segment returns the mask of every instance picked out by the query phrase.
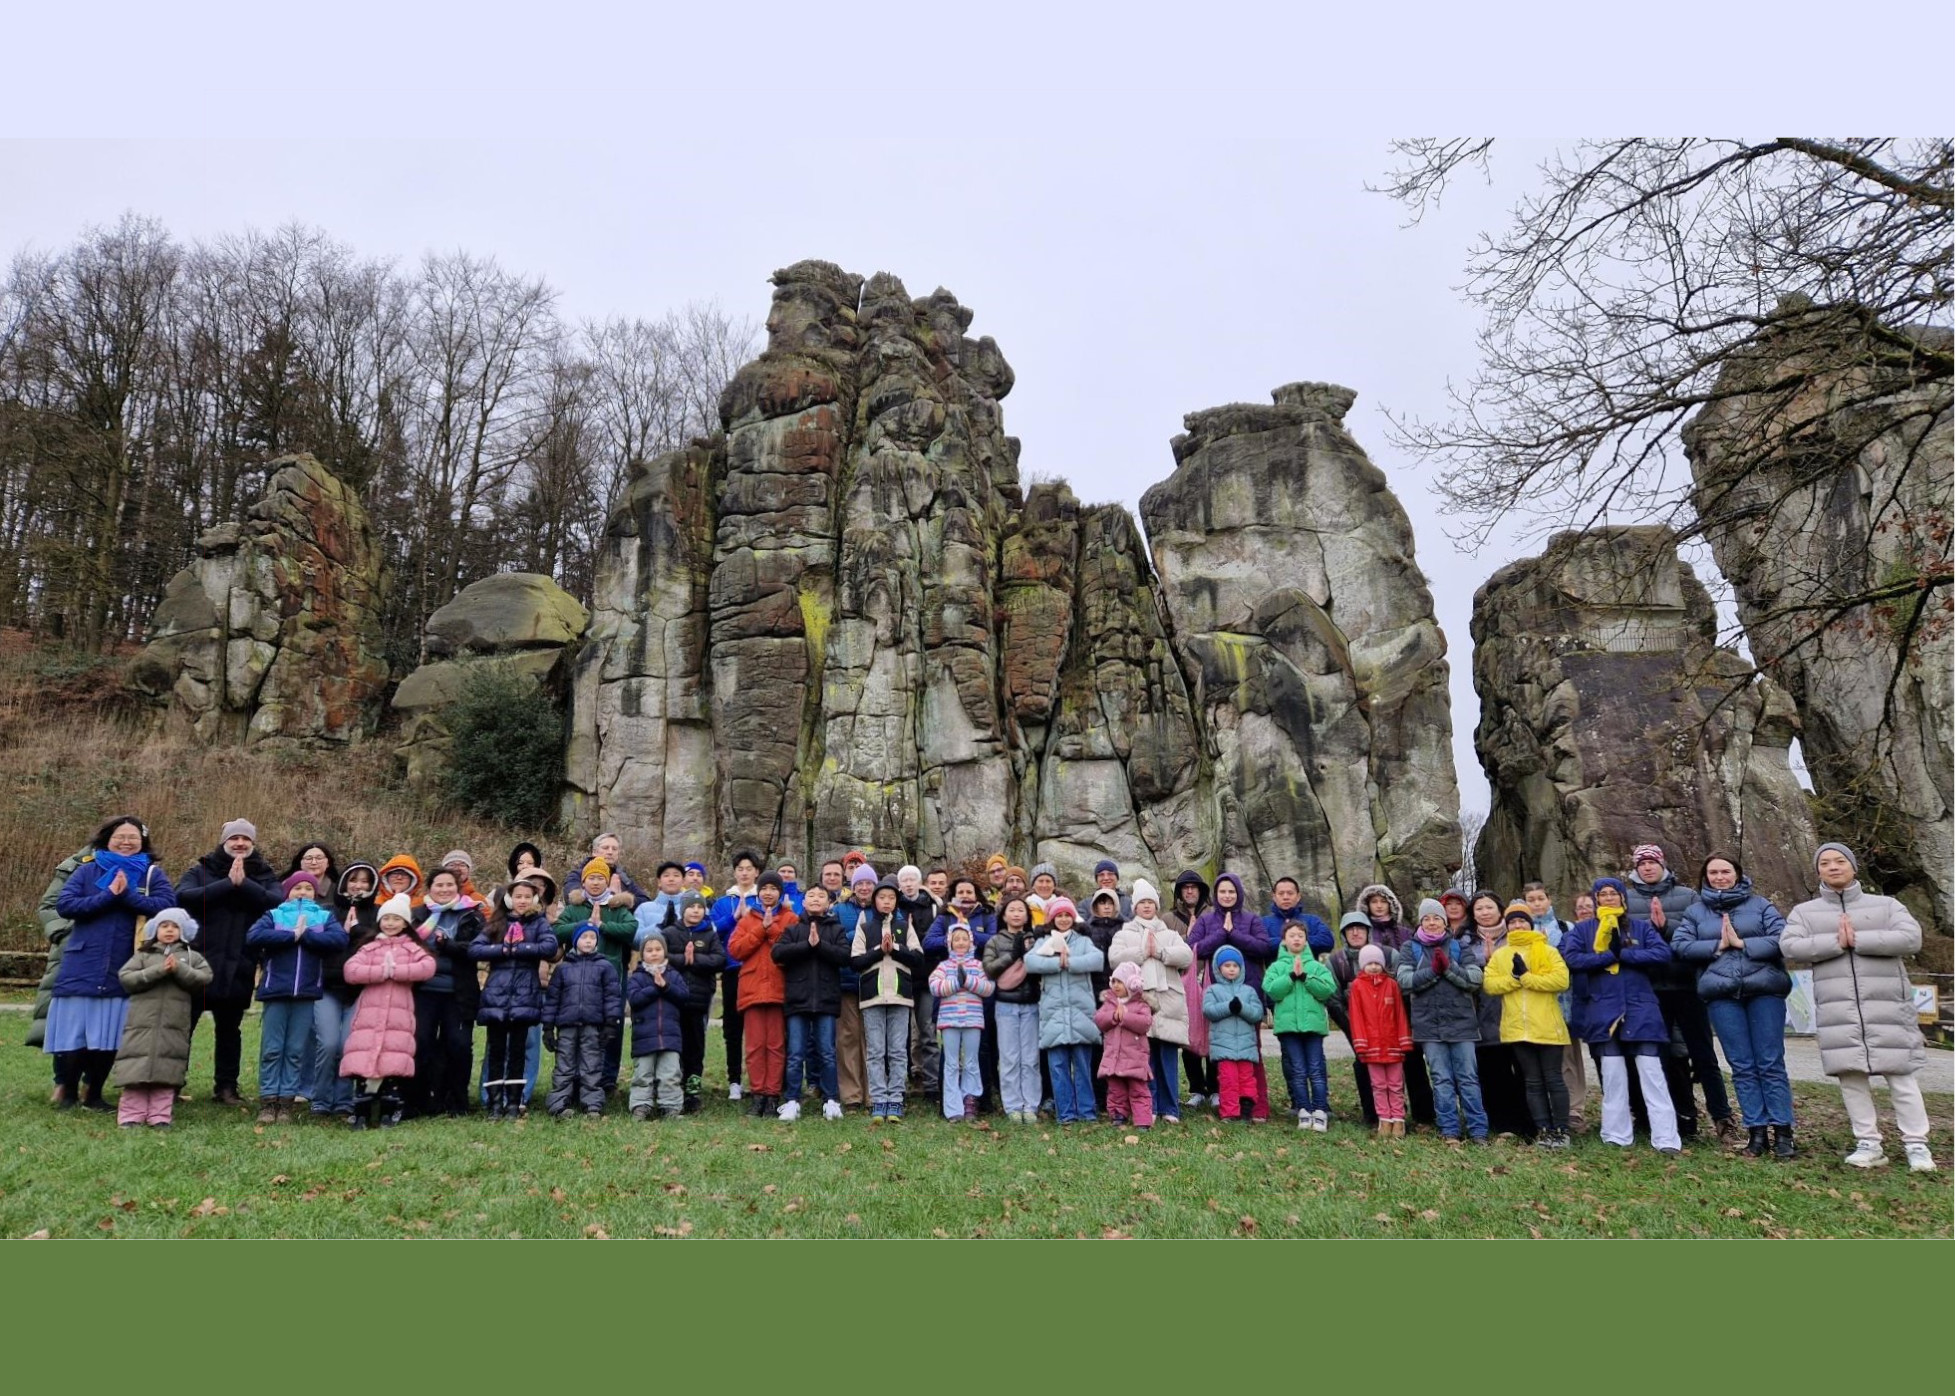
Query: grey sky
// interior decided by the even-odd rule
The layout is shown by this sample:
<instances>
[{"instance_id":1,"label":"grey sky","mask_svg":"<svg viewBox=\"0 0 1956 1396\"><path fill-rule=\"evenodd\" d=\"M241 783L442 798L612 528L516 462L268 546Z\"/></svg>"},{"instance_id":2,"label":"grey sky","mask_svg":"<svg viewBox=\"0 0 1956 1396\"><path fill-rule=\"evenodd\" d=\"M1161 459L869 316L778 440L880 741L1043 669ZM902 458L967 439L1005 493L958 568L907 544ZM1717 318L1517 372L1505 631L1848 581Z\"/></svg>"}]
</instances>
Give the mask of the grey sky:
<instances>
[{"instance_id":1,"label":"grey sky","mask_svg":"<svg viewBox=\"0 0 1956 1396\"><path fill-rule=\"evenodd\" d=\"M411 261L427 250L462 247L549 280L568 316L659 313L692 299L716 299L731 312L764 318L770 270L809 256L900 276L913 295L944 285L975 311L973 334L992 334L1018 374L1005 422L1024 441L1023 472L1067 478L1083 500L1129 503L1173 468L1168 443L1185 412L1230 401L1267 401L1270 388L1300 378L1341 382L1360 394L1347 424L1388 474L1409 514L1451 654L1455 756L1464 804L1486 809L1487 789L1474 755L1468 626L1473 590L1499 564L1534 550L1517 537L1467 556L1455 550L1418 469L1388 445L1381 410L1439 414L1448 382L1473 372L1476 317L1455 292L1470 237L1499 226L1541 146L1505 148L1492 189L1470 176L1418 228L1402 228L1403 209L1363 188L1389 161L1384 142L1162 141L815 146L804 161L773 151L763 176L751 142L651 150L642 142L0 143L0 250L56 246L128 209L158 217L182 240L295 221L317 225L362 252Z\"/></svg>"}]
</instances>

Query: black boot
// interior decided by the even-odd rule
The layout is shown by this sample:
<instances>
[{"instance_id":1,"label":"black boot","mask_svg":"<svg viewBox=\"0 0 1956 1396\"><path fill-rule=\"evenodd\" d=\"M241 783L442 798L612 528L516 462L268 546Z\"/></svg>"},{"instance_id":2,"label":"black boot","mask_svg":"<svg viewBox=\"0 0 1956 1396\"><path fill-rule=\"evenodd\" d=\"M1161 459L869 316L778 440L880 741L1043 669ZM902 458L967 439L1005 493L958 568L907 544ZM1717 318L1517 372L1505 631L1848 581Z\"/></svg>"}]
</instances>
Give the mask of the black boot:
<instances>
[{"instance_id":1,"label":"black boot","mask_svg":"<svg viewBox=\"0 0 1956 1396\"><path fill-rule=\"evenodd\" d=\"M1747 1126L1747 1141L1743 1151L1747 1156L1756 1158L1763 1157L1768 1149L1768 1129L1764 1126Z\"/></svg>"},{"instance_id":2,"label":"black boot","mask_svg":"<svg viewBox=\"0 0 1956 1396\"><path fill-rule=\"evenodd\" d=\"M1797 1156L1794 1144L1794 1130L1792 1125L1776 1125L1772 1127L1773 1151L1775 1158L1779 1160L1791 1160Z\"/></svg>"},{"instance_id":3,"label":"black boot","mask_svg":"<svg viewBox=\"0 0 1956 1396\"><path fill-rule=\"evenodd\" d=\"M378 1125L383 1128L398 1126L403 1120L406 1107L405 1099L401 1095L385 1091L378 1099Z\"/></svg>"}]
</instances>

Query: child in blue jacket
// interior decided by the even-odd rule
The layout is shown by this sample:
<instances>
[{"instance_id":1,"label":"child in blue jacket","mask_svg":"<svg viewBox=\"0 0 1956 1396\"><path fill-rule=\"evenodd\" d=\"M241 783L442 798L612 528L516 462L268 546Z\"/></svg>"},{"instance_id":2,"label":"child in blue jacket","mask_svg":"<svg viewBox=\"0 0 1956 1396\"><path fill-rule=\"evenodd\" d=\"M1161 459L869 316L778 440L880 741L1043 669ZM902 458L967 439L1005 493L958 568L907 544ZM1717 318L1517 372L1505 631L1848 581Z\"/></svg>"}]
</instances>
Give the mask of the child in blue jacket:
<instances>
[{"instance_id":1,"label":"child in blue jacket","mask_svg":"<svg viewBox=\"0 0 1956 1396\"><path fill-rule=\"evenodd\" d=\"M313 874L300 869L283 880L284 901L260 917L247 932L246 945L262 962L263 970L256 996L262 1005L259 1124L287 1123L306 1077L312 1054L314 1005L324 991L325 958L348 947L348 931L318 899L318 882Z\"/></svg>"},{"instance_id":2,"label":"child in blue jacket","mask_svg":"<svg viewBox=\"0 0 1956 1396\"><path fill-rule=\"evenodd\" d=\"M633 971L626 989L633 1023L631 1047L634 1062L629 1101L632 1117L642 1121L652 1119L655 1107L663 1118L672 1119L683 1114L686 1103L682 1065L692 993L687 976L670 960L666 938L657 934L648 936L641 947L641 962ZM692 896L692 905L699 905L697 896Z\"/></svg>"}]
</instances>

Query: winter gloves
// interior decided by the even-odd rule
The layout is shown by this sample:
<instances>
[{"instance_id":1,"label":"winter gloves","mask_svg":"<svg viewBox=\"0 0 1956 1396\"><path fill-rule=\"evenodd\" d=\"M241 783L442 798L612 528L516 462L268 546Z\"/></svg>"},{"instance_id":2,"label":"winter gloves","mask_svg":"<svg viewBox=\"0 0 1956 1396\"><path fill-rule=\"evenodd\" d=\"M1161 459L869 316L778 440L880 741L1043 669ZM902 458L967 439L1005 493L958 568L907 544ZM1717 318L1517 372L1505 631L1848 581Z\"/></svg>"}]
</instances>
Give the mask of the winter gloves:
<instances>
[{"instance_id":1,"label":"winter gloves","mask_svg":"<svg viewBox=\"0 0 1956 1396\"><path fill-rule=\"evenodd\" d=\"M1528 971L1526 960L1521 953L1517 952L1512 955L1511 966L1513 976L1518 980L1524 976Z\"/></svg>"},{"instance_id":2,"label":"winter gloves","mask_svg":"<svg viewBox=\"0 0 1956 1396\"><path fill-rule=\"evenodd\" d=\"M1437 974L1444 974L1450 962L1450 958L1444 943L1435 946L1432 952L1431 961L1433 972Z\"/></svg>"},{"instance_id":3,"label":"winter gloves","mask_svg":"<svg viewBox=\"0 0 1956 1396\"><path fill-rule=\"evenodd\" d=\"M1233 1016L1240 1016L1241 1012L1241 1002L1239 998L1232 996L1228 1004L1227 1012Z\"/></svg>"},{"instance_id":4,"label":"winter gloves","mask_svg":"<svg viewBox=\"0 0 1956 1396\"><path fill-rule=\"evenodd\" d=\"M552 1025L543 1027L541 1036L543 1045L554 1055L558 1050L558 1032L556 1027Z\"/></svg>"}]
</instances>

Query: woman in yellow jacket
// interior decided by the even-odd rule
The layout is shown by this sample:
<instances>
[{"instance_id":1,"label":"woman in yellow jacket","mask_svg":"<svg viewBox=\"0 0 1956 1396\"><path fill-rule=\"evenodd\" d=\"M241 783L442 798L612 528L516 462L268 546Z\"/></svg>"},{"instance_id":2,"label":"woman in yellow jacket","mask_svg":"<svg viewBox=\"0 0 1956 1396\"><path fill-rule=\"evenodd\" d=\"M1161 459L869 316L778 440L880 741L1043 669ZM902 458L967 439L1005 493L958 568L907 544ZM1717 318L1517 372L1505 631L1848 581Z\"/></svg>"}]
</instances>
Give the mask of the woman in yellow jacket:
<instances>
[{"instance_id":1,"label":"woman in yellow jacket","mask_svg":"<svg viewBox=\"0 0 1956 1396\"><path fill-rule=\"evenodd\" d=\"M1490 956L1483 975L1483 993L1502 997L1501 1042L1511 1047L1522 1074L1529 1109L1537 1130L1536 1146L1551 1149L1568 1149L1568 1096L1562 1073L1562 1054L1570 1039L1558 996L1570 988L1570 973L1562 957L1534 927L1532 914L1524 901L1514 901L1505 910L1506 946Z\"/></svg>"}]
</instances>

